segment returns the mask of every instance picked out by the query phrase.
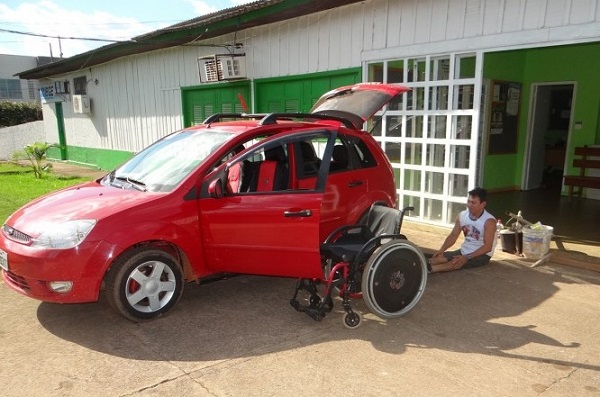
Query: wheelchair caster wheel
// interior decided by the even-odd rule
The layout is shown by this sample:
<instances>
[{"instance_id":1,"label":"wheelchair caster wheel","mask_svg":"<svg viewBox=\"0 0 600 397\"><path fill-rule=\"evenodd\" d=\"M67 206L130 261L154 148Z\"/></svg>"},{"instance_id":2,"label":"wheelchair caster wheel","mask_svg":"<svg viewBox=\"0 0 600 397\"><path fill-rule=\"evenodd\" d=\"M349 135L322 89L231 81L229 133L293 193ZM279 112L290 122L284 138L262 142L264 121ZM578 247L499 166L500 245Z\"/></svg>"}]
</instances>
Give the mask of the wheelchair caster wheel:
<instances>
[{"instance_id":1,"label":"wheelchair caster wheel","mask_svg":"<svg viewBox=\"0 0 600 397\"><path fill-rule=\"evenodd\" d=\"M359 313L353 312L349 312L351 313L346 313L344 317L343 318L343 322L344 326L350 329L352 329L356 328L361 324L362 320L361 316Z\"/></svg>"},{"instance_id":2,"label":"wheelchair caster wheel","mask_svg":"<svg viewBox=\"0 0 600 397\"><path fill-rule=\"evenodd\" d=\"M290 299L290 304L296 311L300 311L300 307L299 302L295 299Z\"/></svg>"},{"instance_id":3,"label":"wheelchair caster wheel","mask_svg":"<svg viewBox=\"0 0 600 397\"><path fill-rule=\"evenodd\" d=\"M309 307L312 308L317 308L318 306L321 302L321 298L317 296L310 296L309 299Z\"/></svg>"}]
</instances>

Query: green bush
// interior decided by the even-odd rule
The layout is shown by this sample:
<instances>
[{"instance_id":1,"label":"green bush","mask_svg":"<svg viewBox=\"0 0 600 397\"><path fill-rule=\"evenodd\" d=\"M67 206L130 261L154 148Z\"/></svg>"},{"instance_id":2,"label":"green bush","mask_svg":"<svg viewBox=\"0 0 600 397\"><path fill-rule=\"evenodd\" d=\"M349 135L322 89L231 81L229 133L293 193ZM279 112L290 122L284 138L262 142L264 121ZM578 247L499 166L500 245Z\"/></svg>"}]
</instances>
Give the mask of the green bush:
<instances>
[{"instance_id":1,"label":"green bush","mask_svg":"<svg viewBox=\"0 0 600 397\"><path fill-rule=\"evenodd\" d=\"M21 124L34 121L42 120L42 112L41 105L37 103L23 102L0 102L0 127L7 127Z\"/></svg>"}]
</instances>

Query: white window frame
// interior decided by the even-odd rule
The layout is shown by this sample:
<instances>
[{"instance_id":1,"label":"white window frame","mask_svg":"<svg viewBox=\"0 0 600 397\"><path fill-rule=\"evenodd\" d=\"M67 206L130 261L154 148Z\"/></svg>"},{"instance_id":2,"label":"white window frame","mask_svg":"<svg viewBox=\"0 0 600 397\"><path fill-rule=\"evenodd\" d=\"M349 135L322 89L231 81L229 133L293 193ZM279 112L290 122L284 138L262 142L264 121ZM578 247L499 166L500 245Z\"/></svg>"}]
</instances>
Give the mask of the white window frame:
<instances>
[{"instance_id":1,"label":"white window frame","mask_svg":"<svg viewBox=\"0 0 600 397\"><path fill-rule=\"evenodd\" d=\"M410 87L413 93L404 93L401 109L391 109L391 105L376 114L381 124L381 133L375 138L386 152L387 146L396 148L400 145L400 157L395 156L390 160L397 176L396 184L399 208L409 205L415 206L415 211L411 213L411 217L422 222L449 225L453 223L458 212L464 208L468 191L480 184L482 157L481 121L483 52L473 52L426 55L380 61L368 61L363 63L363 81L369 81L369 64L383 65L383 83L388 82L388 64L401 62L403 66L403 80L400 84ZM454 124L460 120L462 116L470 117L470 135L468 139L455 139ZM474 77L460 78L457 60L465 57L475 59ZM445 117L445 132L443 138L429 137L429 125L436 115ZM471 88L472 103L466 108L459 109L454 105L458 99L458 91L461 87L464 90ZM402 118L401 136L387 136L388 123L393 119ZM406 162L407 144L420 149L420 162L416 164ZM409 69L416 59L425 63L425 72L415 79L409 75ZM411 170L418 176L419 186L408 189L405 183L406 170ZM417 118L422 121L418 136L407 134L407 120L414 119L410 124L417 124ZM447 94L447 106L436 109L428 109L433 104L439 104L434 97L440 93ZM449 61L449 66L441 79L433 79L432 75L438 76L438 68L441 64L440 60ZM417 102L416 97L422 100L422 106L417 109L408 109L409 95L413 95L412 102ZM434 177L442 182L441 186L434 184ZM468 155L461 160L454 157L458 155ZM461 186L455 186L462 177ZM465 166L455 166L457 161Z\"/></svg>"}]
</instances>

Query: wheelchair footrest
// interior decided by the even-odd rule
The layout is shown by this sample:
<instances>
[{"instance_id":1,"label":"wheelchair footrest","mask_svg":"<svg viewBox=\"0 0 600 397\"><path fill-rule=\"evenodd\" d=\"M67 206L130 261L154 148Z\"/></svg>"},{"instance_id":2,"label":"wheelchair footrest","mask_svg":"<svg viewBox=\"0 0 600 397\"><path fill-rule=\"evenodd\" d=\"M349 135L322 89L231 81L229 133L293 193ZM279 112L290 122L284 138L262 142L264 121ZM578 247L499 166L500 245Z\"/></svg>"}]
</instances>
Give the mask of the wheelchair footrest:
<instances>
[{"instance_id":1,"label":"wheelchair footrest","mask_svg":"<svg viewBox=\"0 0 600 397\"><path fill-rule=\"evenodd\" d=\"M304 312L316 321L321 321L325 316L327 312L331 311L331 307L328 307L328 305L320 304L316 306L305 305L301 305L296 299L291 299L290 302L291 306L298 312Z\"/></svg>"}]
</instances>

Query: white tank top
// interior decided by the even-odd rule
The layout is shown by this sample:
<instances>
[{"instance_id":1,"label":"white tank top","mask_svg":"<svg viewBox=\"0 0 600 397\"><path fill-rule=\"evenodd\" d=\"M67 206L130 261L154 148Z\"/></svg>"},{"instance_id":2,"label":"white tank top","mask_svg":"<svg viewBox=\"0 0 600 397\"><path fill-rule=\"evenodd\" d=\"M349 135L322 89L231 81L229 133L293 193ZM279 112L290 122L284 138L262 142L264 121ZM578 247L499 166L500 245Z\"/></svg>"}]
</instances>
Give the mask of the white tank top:
<instances>
[{"instance_id":1,"label":"white tank top","mask_svg":"<svg viewBox=\"0 0 600 397\"><path fill-rule=\"evenodd\" d=\"M492 215L485 210L479 218L475 220L470 219L468 210L465 210L459 214L459 221L464 237L464 241L461 247L461 252L463 255L467 255L475 251L484 245L484 228L485 222L489 219L496 220ZM491 257L495 249L496 239L494 239L492 250L486 254Z\"/></svg>"}]
</instances>

